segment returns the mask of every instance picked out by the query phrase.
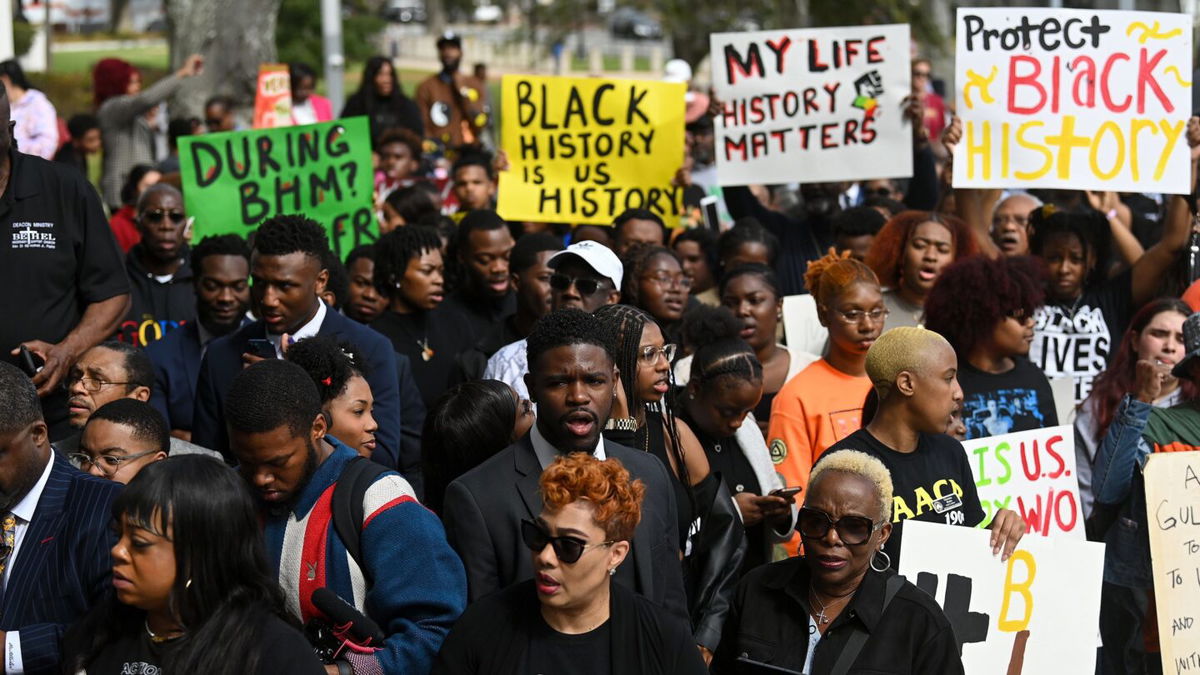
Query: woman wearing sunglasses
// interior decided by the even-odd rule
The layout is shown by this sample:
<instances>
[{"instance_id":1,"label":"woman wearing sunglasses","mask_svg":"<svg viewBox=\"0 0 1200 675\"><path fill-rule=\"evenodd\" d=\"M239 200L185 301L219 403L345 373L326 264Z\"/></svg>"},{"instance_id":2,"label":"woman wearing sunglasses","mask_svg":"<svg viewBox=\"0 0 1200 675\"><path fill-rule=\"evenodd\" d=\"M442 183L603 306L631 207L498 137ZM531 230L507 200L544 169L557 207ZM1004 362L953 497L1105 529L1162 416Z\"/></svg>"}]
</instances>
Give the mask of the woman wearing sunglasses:
<instances>
[{"instance_id":1,"label":"woman wearing sunglasses","mask_svg":"<svg viewBox=\"0 0 1200 675\"><path fill-rule=\"evenodd\" d=\"M877 672L945 675L964 672L953 629L934 599L896 574L882 548L891 535L892 479L883 463L863 452L844 451L826 457L813 468L797 524L806 554L754 569L739 584L713 668L720 675L750 672L745 661L764 663L807 675L837 672Z\"/></svg>"},{"instance_id":2,"label":"woman wearing sunglasses","mask_svg":"<svg viewBox=\"0 0 1200 675\"><path fill-rule=\"evenodd\" d=\"M138 325L148 321L156 325L157 330L135 331L138 336L158 337L182 323L196 319L196 302L186 240L187 220L181 193L172 185L157 183L147 188L138 198L135 209L135 225L141 239L126 255L127 275L131 281L132 301L128 319Z\"/></svg>"},{"instance_id":3,"label":"woman wearing sunglasses","mask_svg":"<svg viewBox=\"0 0 1200 675\"><path fill-rule=\"evenodd\" d=\"M707 671L682 620L611 579L626 560L640 515L645 486L633 480L617 459L602 461L580 452L558 458L542 473L539 483L544 507L538 518L521 522L522 539L531 551L535 578L513 585L470 606L446 638L432 672L438 675L556 673L579 675L703 674Z\"/></svg>"},{"instance_id":4,"label":"woman wearing sunglasses","mask_svg":"<svg viewBox=\"0 0 1200 675\"><path fill-rule=\"evenodd\" d=\"M654 454L670 470L677 504L679 545L695 639L708 659L720 636L720 630L745 549L744 530L729 491L716 474L711 472L704 448L686 423L676 417L668 395L673 389L671 362L676 352L675 344L666 344L662 331L652 316L637 308L626 305L608 305L597 310L594 315L614 325L616 365L621 376L605 437L611 441Z\"/></svg>"}]
</instances>

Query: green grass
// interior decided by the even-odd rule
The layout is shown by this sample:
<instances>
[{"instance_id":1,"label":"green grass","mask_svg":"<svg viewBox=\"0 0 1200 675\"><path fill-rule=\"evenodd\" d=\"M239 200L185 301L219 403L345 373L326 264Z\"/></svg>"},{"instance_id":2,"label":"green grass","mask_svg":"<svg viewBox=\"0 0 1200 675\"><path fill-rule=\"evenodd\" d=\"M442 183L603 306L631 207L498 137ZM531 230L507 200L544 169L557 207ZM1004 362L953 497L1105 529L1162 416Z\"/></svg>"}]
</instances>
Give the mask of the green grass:
<instances>
[{"instance_id":1,"label":"green grass","mask_svg":"<svg viewBox=\"0 0 1200 675\"><path fill-rule=\"evenodd\" d=\"M166 45L158 47L138 47L117 51L113 50L52 53L51 74L63 74L90 73L95 63L104 58L117 56L141 68L156 70L167 70L169 66L169 55Z\"/></svg>"}]
</instances>

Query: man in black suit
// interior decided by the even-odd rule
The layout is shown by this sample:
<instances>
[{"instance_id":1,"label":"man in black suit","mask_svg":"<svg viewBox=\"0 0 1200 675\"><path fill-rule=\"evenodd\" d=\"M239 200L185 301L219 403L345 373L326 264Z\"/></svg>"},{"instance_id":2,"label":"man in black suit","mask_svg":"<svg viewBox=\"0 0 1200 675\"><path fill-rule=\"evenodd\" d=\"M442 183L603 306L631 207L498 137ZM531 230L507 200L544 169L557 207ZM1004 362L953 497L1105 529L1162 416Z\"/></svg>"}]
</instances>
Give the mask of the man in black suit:
<instances>
[{"instance_id":1,"label":"man in black suit","mask_svg":"<svg viewBox=\"0 0 1200 675\"><path fill-rule=\"evenodd\" d=\"M542 471L559 453L586 452L602 459L615 458L647 486L641 520L632 541L631 562L618 566L615 579L684 618L688 616L681 567L678 556L677 508L666 467L652 455L604 440L600 434L610 416L618 375L611 352L610 328L588 313L574 308L552 311L535 325L527 344L530 373L525 376L531 399L538 405L538 419L530 434L451 483L445 495L444 518L448 538L466 566L470 602L533 575L531 556L520 535L520 520L537 518L543 508L537 485Z\"/></svg>"},{"instance_id":2,"label":"man in black suit","mask_svg":"<svg viewBox=\"0 0 1200 675\"><path fill-rule=\"evenodd\" d=\"M37 392L29 378L13 366L0 362L0 586L3 590L0 605L0 645L3 649L3 668L6 673L42 674L60 672L60 641L66 627L80 619L93 606L112 593L110 550L115 541L110 525L112 504L123 487L118 483L89 476L71 467L65 458L52 451Z\"/></svg>"},{"instance_id":3,"label":"man in black suit","mask_svg":"<svg viewBox=\"0 0 1200 675\"><path fill-rule=\"evenodd\" d=\"M379 426L373 460L390 468L399 468L406 478L419 480L419 441L405 443L401 452L401 426L418 437L425 413L406 357L396 354L387 338L326 306L319 297L329 276L321 261L329 245L323 227L310 219L296 215L284 215L265 220L258 228L251 257L251 297L261 319L211 342L202 360L197 383L192 436L193 443L219 451L231 460L223 408L224 399L234 378L247 365L268 357L281 357L287 345L314 335L327 335L355 346L365 360L364 371L374 399L373 415ZM255 354L250 341L268 349L266 353Z\"/></svg>"}]
</instances>

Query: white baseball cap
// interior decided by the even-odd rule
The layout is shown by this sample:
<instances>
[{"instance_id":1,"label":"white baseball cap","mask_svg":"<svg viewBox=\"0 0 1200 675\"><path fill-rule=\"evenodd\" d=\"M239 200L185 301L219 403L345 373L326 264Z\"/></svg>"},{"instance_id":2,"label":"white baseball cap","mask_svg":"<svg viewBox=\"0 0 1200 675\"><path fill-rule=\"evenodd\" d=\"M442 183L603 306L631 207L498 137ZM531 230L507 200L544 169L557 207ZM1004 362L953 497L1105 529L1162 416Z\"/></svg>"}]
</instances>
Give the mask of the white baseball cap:
<instances>
[{"instance_id":1,"label":"white baseball cap","mask_svg":"<svg viewBox=\"0 0 1200 675\"><path fill-rule=\"evenodd\" d=\"M563 256L573 255L578 257L596 272L612 281L616 289L620 291L623 275L623 266L616 254L609 248L595 241L587 240L571 244L567 248L552 255L546 264L553 269L558 265L552 261Z\"/></svg>"}]
</instances>

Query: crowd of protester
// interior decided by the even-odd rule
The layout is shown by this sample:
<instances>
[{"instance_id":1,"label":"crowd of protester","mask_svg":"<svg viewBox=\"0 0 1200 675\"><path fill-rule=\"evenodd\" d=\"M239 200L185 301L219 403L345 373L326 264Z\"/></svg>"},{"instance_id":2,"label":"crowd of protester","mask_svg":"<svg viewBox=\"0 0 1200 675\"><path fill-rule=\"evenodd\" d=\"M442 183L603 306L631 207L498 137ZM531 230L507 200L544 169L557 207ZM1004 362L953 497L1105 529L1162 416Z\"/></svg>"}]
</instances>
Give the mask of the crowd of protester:
<instances>
[{"instance_id":1,"label":"crowd of protester","mask_svg":"<svg viewBox=\"0 0 1200 675\"><path fill-rule=\"evenodd\" d=\"M687 108L688 155L676 178L691 206L716 191L728 222L671 221L643 208L615 214L610 226L505 221L495 210L503 154L495 153L486 83L461 71L462 41L449 33L436 42L443 67L408 96L390 58L371 58L341 116L367 115L374 151L378 240L337 259L324 226L300 214L274 214L249 236L193 237L179 180L179 137L243 129L246 103L213 95L199 118L156 119L168 98L204 69L200 55L153 84L125 60L106 58L94 67L94 111L65 121L12 60L0 64L0 211L14 235L3 244L0 397L0 635L6 673L680 673L843 672L962 673L961 642L936 601L896 574L905 519L974 527L985 519L962 441L1074 422L1079 486L1089 539L1106 542L1098 674L1159 673L1141 462L1150 451L1200 448L1200 313L1185 256L1195 208L1186 197L1064 191L953 190L944 178L962 127L931 87L929 61L913 61L914 94L903 111L913 128L913 178L805 185L714 186L713 105ZM290 64L295 124L334 119L311 66ZM1028 529L1020 514L1002 508L991 516L989 547L1006 560ZM918 498L948 480L957 498L935 510ZM808 294L815 311L785 322L788 298ZM1187 125L1195 183L1200 119Z\"/></svg>"}]
</instances>

